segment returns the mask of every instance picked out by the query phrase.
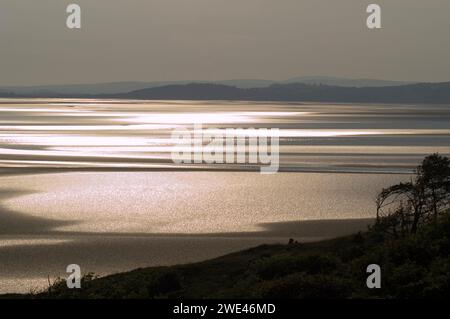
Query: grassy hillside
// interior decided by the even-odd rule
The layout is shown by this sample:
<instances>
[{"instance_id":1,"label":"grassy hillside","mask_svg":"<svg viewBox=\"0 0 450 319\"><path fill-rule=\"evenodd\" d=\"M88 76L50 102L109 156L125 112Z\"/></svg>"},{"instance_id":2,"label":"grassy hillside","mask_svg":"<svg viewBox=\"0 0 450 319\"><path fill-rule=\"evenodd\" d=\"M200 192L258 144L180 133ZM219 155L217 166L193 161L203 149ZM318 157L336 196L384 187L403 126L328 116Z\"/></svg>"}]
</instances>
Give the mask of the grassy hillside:
<instances>
[{"instance_id":1,"label":"grassy hillside","mask_svg":"<svg viewBox=\"0 0 450 319\"><path fill-rule=\"evenodd\" d=\"M48 291L26 297L41 298L288 298L413 298L443 297L450 295L450 217L444 216L438 223L425 226L415 234L396 239L374 230L361 234L316 243L263 246L204 262L177 266L140 269L126 273L113 275L97 279L87 276L83 279L82 289L67 290L64 280L56 284ZM366 267L373 263L380 264L382 271L382 289L371 289L366 288Z\"/></svg>"}]
</instances>

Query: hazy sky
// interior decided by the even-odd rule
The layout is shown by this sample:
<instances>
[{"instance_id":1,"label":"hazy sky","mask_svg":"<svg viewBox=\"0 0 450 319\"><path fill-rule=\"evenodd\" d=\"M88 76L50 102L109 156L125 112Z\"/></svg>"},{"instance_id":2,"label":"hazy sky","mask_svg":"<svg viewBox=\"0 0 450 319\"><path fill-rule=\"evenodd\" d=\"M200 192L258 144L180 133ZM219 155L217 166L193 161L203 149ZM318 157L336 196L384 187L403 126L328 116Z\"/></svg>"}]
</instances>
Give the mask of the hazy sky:
<instances>
[{"instance_id":1,"label":"hazy sky","mask_svg":"<svg viewBox=\"0 0 450 319\"><path fill-rule=\"evenodd\" d=\"M0 85L62 84L123 81L188 80L217 80L243 78L284 79L297 76L322 75L420 81L450 81L450 0L171 0L0 0ZM66 6L71 3L78 3L82 8L82 29L74 31L66 28ZM382 5L382 30L368 30L365 23L367 17L366 8L371 2Z\"/></svg>"}]
</instances>

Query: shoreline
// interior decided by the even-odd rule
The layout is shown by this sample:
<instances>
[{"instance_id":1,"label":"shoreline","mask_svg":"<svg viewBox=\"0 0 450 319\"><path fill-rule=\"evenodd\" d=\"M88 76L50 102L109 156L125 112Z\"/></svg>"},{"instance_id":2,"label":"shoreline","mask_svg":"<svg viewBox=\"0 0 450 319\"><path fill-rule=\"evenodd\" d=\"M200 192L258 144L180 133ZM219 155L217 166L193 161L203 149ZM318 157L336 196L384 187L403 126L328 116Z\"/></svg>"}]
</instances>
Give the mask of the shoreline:
<instances>
[{"instance_id":1,"label":"shoreline","mask_svg":"<svg viewBox=\"0 0 450 319\"><path fill-rule=\"evenodd\" d=\"M94 173L97 172L101 173L106 172L231 172L236 173L240 172L245 173L258 173L260 168L258 167L244 169L240 167L236 168L190 167L153 167L149 168L141 167L121 167L69 167L65 168L57 167L0 167L0 178L4 176L25 175L50 174L65 173L90 172ZM386 171L367 170L347 169L339 170L335 168L325 169L309 168L286 168L280 167L278 173L314 173L318 174L322 173L333 174L349 174L394 175L412 175L414 168L408 168L408 170Z\"/></svg>"}]
</instances>

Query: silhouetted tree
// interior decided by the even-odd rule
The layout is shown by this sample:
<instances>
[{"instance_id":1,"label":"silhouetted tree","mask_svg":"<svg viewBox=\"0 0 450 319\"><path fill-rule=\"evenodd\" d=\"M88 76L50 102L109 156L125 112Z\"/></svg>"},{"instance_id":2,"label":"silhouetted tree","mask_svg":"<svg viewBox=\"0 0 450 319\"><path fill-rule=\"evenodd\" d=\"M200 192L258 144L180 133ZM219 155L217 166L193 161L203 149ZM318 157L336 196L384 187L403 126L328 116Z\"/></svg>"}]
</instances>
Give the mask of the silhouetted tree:
<instances>
[{"instance_id":1,"label":"silhouetted tree","mask_svg":"<svg viewBox=\"0 0 450 319\"><path fill-rule=\"evenodd\" d=\"M434 154L426 157L416 171L416 177L407 183L400 183L384 189L377 197L377 227L382 230L395 236L403 236L409 233L416 233L419 227L423 224L432 221L437 221L440 215L448 212L450 207L450 159L449 159L438 154Z\"/></svg>"},{"instance_id":2,"label":"silhouetted tree","mask_svg":"<svg viewBox=\"0 0 450 319\"><path fill-rule=\"evenodd\" d=\"M441 156L437 154L430 155L423 160L422 165L418 167L417 174L417 184L424 185L424 189L425 205L427 206L427 210L431 210L433 220L436 221L440 213L446 210L448 210L450 201L450 160L446 157Z\"/></svg>"}]
</instances>

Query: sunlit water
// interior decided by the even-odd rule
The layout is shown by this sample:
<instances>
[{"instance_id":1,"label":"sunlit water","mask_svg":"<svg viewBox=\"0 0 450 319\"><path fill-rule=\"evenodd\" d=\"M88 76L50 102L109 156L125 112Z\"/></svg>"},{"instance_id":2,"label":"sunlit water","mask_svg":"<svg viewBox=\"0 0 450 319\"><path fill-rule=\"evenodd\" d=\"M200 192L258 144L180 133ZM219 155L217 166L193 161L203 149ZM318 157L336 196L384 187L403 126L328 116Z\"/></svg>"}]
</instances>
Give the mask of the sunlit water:
<instances>
[{"instance_id":1,"label":"sunlit water","mask_svg":"<svg viewBox=\"0 0 450 319\"><path fill-rule=\"evenodd\" d=\"M409 172L425 154L438 151L443 154L450 154L450 106L351 105L250 103L238 102L163 102L79 100L0 100L0 167L30 167L139 168L176 167L170 157L174 144L170 134L176 129L191 129L194 123L201 123L205 128L279 128L281 137L280 160L283 171L308 171ZM232 169L234 165L220 165L221 169Z\"/></svg>"},{"instance_id":2,"label":"sunlit water","mask_svg":"<svg viewBox=\"0 0 450 319\"><path fill-rule=\"evenodd\" d=\"M296 227L295 222L302 221L370 218L374 217L374 197L382 188L410 178L410 174L424 155L434 152L450 155L450 107L440 106L285 104L229 102L152 102L77 100L0 100L0 292L28 291L32 287L44 287L48 277L64 276L65 265L78 262L84 270L104 274L152 265L163 265L201 260L262 243L283 242L292 237L305 241L318 239L353 231L359 226L338 227L334 224L309 228ZM246 166L229 164L220 166L199 165L186 167L173 164L169 155L174 143L171 132L182 127L188 128L195 123L202 123L205 128L280 128L281 174L262 175Z\"/></svg>"},{"instance_id":3,"label":"sunlit water","mask_svg":"<svg viewBox=\"0 0 450 319\"><path fill-rule=\"evenodd\" d=\"M383 187L407 178L397 175L328 174L308 173L281 173L271 176L250 172L114 172L100 173L77 173L9 176L0 178L0 190L19 189L26 191L3 201L4 207L24 213L28 218L45 218L55 221L67 222L60 225L34 228L30 222L28 233L41 233L47 231L104 233L201 234L252 232L264 230L264 224L305 220L361 218L374 218L374 197Z\"/></svg>"}]
</instances>

